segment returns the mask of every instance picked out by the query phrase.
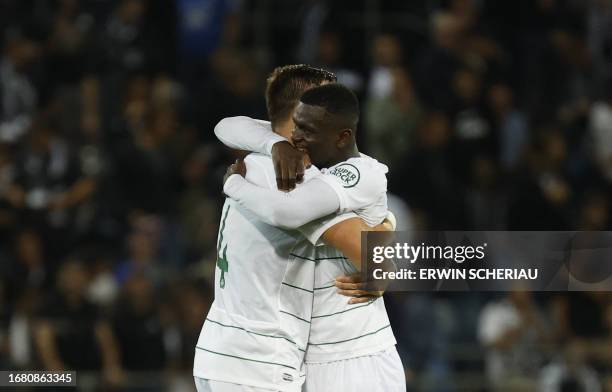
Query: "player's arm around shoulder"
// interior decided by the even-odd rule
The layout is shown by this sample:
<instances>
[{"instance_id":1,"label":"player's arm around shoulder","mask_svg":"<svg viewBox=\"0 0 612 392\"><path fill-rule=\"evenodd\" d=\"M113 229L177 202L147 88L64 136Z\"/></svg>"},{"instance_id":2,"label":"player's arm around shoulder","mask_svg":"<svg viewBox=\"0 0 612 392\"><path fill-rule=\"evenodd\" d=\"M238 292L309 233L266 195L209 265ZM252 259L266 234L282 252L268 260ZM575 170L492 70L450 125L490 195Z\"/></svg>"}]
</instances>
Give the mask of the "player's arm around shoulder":
<instances>
[{"instance_id":1,"label":"player's arm around shoulder","mask_svg":"<svg viewBox=\"0 0 612 392\"><path fill-rule=\"evenodd\" d=\"M289 193L282 192L275 189L276 185L273 178L274 173L269 160L268 162L269 172L263 169L264 177L252 182L248 180L249 172L245 167L245 163L239 160L229 167L224 178L224 193L239 204L248 209L268 224L286 229L296 229L314 220L336 212L339 207L339 202L334 192L324 182L318 181L314 178L303 186ZM254 167L259 167L255 163Z\"/></svg>"},{"instance_id":2,"label":"player's arm around shoulder","mask_svg":"<svg viewBox=\"0 0 612 392\"><path fill-rule=\"evenodd\" d=\"M365 231L373 231L389 233L378 239L386 243L391 241L396 225L395 217L390 210L387 217L384 222L376 226L372 227L368 225L360 218L351 218L338 223L326 230L323 235L323 239L325 243L341 251L348 258L359 272L361 265L360 263L362 248L361 237L361 233ZM336 284L339 294L350 297L349 304L355 304L367 302L382 296L383 290L367 290L366 283L361 281L361 274L358 274L337 277Z\"/></svg>"},{"instance_id":3,"label":"player's arm around shoulder","mask_svg":"<svg viewBox=\"0 0 612 392\"><path fill-rule=\"evenodd\" d=\"M285 138L273 132L269 122L250 118L245 116L226 117L219 121L215 127L214 132L217 138L226 146L234 149L248 151L257 152L263 154L270 155L272 146L279 141L285 141Z\"/></svg>"},{"instance_id":4,"label":"player's arm around shoulder","mask_svg":"<svg viewBox=\"0 0 612 392\"><path fill-rule=\"evenodd\" d=\"M386 219L380 224L376 226L370 226L362 219L358 217L350 218L337 223L325 231L322 236L323 241L328 245L337 249L343 253L359 271L361 267L361 257L362 249L361 236L362 232L373 231L389 233L389 237L391 237L396 225L393 213L389 211Z\"/></svg>"}]
</instances>

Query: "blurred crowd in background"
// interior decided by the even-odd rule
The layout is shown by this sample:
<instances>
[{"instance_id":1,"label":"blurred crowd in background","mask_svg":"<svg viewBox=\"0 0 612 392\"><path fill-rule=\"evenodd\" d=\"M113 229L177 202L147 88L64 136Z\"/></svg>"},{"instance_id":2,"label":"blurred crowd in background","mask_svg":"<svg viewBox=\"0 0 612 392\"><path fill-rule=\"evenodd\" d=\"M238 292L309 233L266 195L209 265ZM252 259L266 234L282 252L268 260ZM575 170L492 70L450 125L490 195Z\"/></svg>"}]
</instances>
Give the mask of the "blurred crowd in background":
<instances>
[{"instance_id":1,"label":"blurred crowd in background","mask_svg":"<svg viewBox=\"0 0 612 392\"><path fill-rule=\"evenodd\" d=\"M2 0L0 12L0 369L78 369L82 390L192 391L191 369L195 342L211 301L223 173L235 155L214 139L213 127L222 117L240 115L265 119L264 78L275 66L303 62L331 70L360 97L362 113L358 134L359 149L389 166L390 208L398 215L399 229L496 230L610 230L612 217L612 0L337 0L331 1L265 0ZM411 391L612 391L612 300L610 292L584 293L430 294L389 295L387 304Z\"/></svg>"}]
</instances>

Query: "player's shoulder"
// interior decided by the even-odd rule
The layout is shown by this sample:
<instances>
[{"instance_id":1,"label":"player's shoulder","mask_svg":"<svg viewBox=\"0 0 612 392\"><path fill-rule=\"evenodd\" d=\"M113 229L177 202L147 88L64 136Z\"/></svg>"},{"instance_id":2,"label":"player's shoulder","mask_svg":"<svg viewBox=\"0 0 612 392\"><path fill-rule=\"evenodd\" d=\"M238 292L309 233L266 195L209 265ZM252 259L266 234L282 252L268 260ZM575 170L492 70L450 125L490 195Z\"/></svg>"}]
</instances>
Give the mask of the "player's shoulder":
<instances>
[{"instance_id":1,"label":"player's shoulder","mask_svg":"<svg viewBox=\"0 0 612 392\"><path fill-rule=\"evenodd\" d=\"M250 163L259 166L263 166L268 165L272 163L272 160L270 156L264 154L253 152L247 155L244 160L248 165Z\"/></svg>"},{"instance_id":2,"label":"player's shoulder","mask_svg":"<svg viewBox=\"0 0 612 392\"><path fill-rule=\"evenodd\" d=\"M386 174L388 170L387 166L379 162L375 159L361 153L359 157L352 157L329 168L325 173L333 177L345 188L373 188L377 189L384 188L386 191Z\"/></svg>"},{"instance_id":3,"label":"player's shoulder","mask_svg":"<svg viewBox=\"0 0 612 392\"><path fill-rule=\"evenodd\" d=\"M258 153L251 153L245 157L244 161L247 168L246 178L248 181L260 186L270 187L274 181L271 181L275 178L272 160L269 156Z\"/></svg>"}]
</instances>

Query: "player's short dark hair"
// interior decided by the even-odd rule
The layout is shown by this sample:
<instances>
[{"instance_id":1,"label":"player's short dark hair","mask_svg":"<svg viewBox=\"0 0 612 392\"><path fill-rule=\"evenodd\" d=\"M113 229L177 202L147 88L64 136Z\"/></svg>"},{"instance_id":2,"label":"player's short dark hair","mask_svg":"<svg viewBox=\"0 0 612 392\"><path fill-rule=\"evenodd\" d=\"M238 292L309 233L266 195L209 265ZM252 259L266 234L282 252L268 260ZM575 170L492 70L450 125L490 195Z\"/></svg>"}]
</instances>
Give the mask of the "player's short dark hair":
<instances>
[{"instance_id":1,"label":"player's short dark hair","mask_svg":"<svg viewBox=\"0 0 612 392\"><path fill-rule=\"evenodd\" d=\"M360 111L358 99L352 91L346 87L338 83L332 83L310 89L304 93L300 99L302 103L310 105L324 107L328 113L340 116L353 123L356 124L358 120Z\"/></svg>"},{"instance_id":2,"label":"player's short dark hair","mask_svg":"<svg viewBox=\"0 0 612 392\"><path fill-rule=\"evenodd\" d=\"M301 96L307 89L317 86L325 82L334 82L337 80L335 74L322 69L303 64L297 65L288 65L275 68L267 79L266 91L265 93L268 115L273 127L281 121L288 119L291 115Z\"/></svg>"}]
</instances>

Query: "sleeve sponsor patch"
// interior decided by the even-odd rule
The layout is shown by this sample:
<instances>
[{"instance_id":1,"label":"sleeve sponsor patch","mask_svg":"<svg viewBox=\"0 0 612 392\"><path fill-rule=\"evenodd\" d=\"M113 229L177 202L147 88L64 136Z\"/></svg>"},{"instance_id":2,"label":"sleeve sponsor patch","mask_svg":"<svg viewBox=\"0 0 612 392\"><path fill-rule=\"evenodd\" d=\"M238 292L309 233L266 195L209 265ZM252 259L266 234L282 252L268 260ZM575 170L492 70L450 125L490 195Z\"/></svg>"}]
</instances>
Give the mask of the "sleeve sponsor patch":
<instances>
[{"instance_id":1,"label":"sleeve sponsor patch","mask_svg":"<svg viewBox=\"0 0 612 392\"><path fill-rule=\"evenodd\" d=\"M359 183L360 179L360 172L357 167L349 163L343 163L334 167L329 173L330 174L339 178L344 187L347 188L353 187Z\"/></svg>"}]
</instances>

